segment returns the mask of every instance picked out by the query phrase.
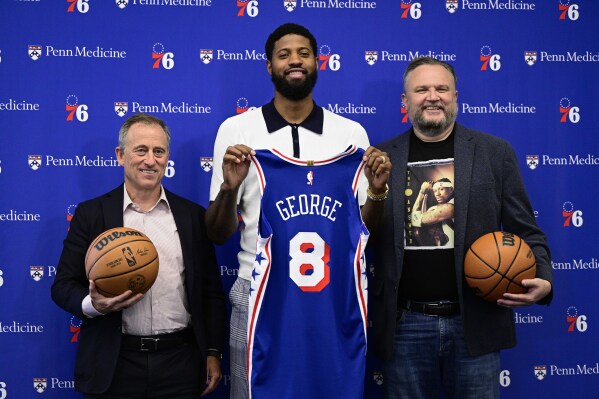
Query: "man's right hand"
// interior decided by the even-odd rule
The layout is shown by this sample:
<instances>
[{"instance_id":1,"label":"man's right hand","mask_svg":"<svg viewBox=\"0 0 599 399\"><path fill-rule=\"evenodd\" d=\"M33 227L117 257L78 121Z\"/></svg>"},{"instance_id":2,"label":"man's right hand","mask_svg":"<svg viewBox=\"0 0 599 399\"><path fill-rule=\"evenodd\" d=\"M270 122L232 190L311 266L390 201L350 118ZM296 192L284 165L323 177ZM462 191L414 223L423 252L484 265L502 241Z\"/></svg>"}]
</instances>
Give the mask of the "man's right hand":
<instances>
[{"instance_id":1,"label":"man's right hand","mask_svg":"<svg viewBox=\"0 0 599 399\"><path fill-rule=\"evenodd\" d=\"M93 280L89 280L89 292L92 304L97 311L103 314L120 311L133 305L141 300L144 295L140 293L133 295L132 291L128 290L120 295L113 297L105 297L97 291L95 284Z\"/></svg>"},{"instance_id":2,"label":"man's right hand","mask_svg":"<svg viewBox=\"0 0 599 399\"><path fill-rule=\"evenodd\" d=\"M251 148L242 144L235 144L237 145L227 147L227 149L224 155L222 167L223 171L223 183L221 186L221 190L237 190L245 178L247 177L251 163L251 157L255 155L255 151Z\"/></svg>"}]
</instances>

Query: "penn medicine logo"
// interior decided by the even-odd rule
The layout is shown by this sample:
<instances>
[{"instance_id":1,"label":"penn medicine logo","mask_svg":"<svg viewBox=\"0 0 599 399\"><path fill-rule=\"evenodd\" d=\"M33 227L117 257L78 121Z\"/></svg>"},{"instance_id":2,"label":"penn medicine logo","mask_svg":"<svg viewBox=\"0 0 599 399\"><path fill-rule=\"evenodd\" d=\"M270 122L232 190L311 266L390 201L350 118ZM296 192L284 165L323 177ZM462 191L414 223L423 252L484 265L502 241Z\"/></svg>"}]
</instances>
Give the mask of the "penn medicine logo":
<instances>
[{"instance_id":1,"label":"penn medicine logo","mask_svg":"<svg viewBox=\"0 0 599 399\"><path fill-rule=\"evenodd\" d=\"M545 365L541 365L543 366L534 366L534 375L539 381L544 380L547 374L547 369Z\"/></svg>"},{"instance_id":2,"label":"penn medicine logo","mask_svg":"<svg viewBox=\"0 0 599 399\"><path fill-rule=\"evenodd\" d=\"M127 114L128 110L128 102L115 102L114 104L114 108L115 112L119 117L123 117Z\"/></svg>"},{"instance_id":3,"label":"penn medicine logo","mask_svg":"<svg viewBox=\"0 0 599 399\"><path fill-rule=\"evenodd\" d=\"M163 44L158 42L153 45L152 50L152 58L154 61L152 68L155 69L160 69L161 67L164 69L169 70L173 69L175 65L174 54L171 52L166 52Z\"/></svg>"},{"instance_id":4,"label":"penn medicine logo","mask_svg":"<svg viewBox=\"0 0 599 399\"><path fill-rule=\"evenodd\" d=\"M459 6L458 4L458 0L446 0L446 9L448 12L453 14L454 13L458 10Z\"/></svg>"},{"instance_id":5,"label":"penn medicine logo","mask_svg":"<svg viewBox=\"0 0 599 399\"><path fill-rule=\"evenodd\" d=\"M317 9L358 9L362 10L367 9L376 9L377 5L376 1L362 0L300 0L298 5L296 0L283 0L283 8L289 12L292 12L296 10L299 5L300 8Z\"/></svg>"},{"instance_id":6,"label":"penn medicine logo","mask_svg":"<svg viewBox=\"0 0 599 399\"><path fill-rule=\"evenodd\" d=\"M35 391L41 394L42 393L46 391L47 387L47 378L41 378L37 377L39 378L33 378L33 387Z\"/></svg>"},{"instance_id":7,"label":"penn medicine logo","mask_svg":"<svg viewBox=\"0 0 599 399\"><path fill-rule=\"evenodd\" d=\"M28 48L28 52L29 58L33 60L33 61L37 61L42 55L42 46L40 45L29 45Z\"/></svg>"},{"instance_id":8,"label":"penn medicine logo","mask_svg":"<svg viewBox=\"0 0 599 399\"><path fill-rule=\"evenodd\" d=\"M284 3L284 8L289 12L293 12L296 8L297 7L296 0L285 0Z\"/></svg>"},{"instance_id":9,"label":"penn medicine logo","mask_svg":"<svg viewBox=\"0 0 599 399\"><path fill-rule=\"evenodd\" d=\"M539 156L537 155L527 155L526 158L526 163L528 167L532 170L534 170L538 167L539 163Z\"/></svg>"},{"instance_id":10,"label":"penn medicine logo","mask_svg":"<svg viewBox=\"0 0 599 399\"><path fill-rule=\"evenodd\" d=\"M200 60L205 64L209 64L213 59L213 50L211 49L201 49L200 52Z\"/></svg>"},{"instance_id":11,"label":"penn medicine logo","mask_svg":"<svg viewBox=\"0 0 599 399\"><path fill-rule=\"evenodd\" d=\"M213 168L213 157L201 157L200 160L200 164L203 171L207 173L211 172Z\"/></svg>"},{"instance_id":12,"label":"penn medicine logo","mask_svg":"<svg viewBox=\"0 0 599 399\"><path fill-rule=\"evenodd\" d=\"M42 156L40 155L29 155L28 158L28 164L31 169L35 171L39 169L42 165Z\"/></svg>"},{"instance_id":13,"label":"penn medicine logo","mask_svg":"<svg viewBox=\"0 0 599 399\"><path fill-rule=\"evenodd\" d=\"M44 276L44 267L42 266L30 266L30 275L33 280L37 282L41 280Z\"/></svg>"},{"instance_id":14,"label":"penn medicine logo","mask_svg":"<svg viewBox=\"0 0 599 399\"><path fill-rule=\"evenodd\" d=\"M525 51L524 54L524 59L527 64L527 65L532 66L536 63L537 59L537 52L535 51Z\"/></svg>"},{"instance_id":15,"label":"penn medicine logo","mask_svg":"<svg viewBox=\"0 0 599 399\"><path fill-rule=\"evenodd\" d=\"M531 2L526 2L523 0L460 0L462 1L454 0L446 0L446 10L453 14L459 9L459 1L462 5L462 9L468 11L472 10L477 11L491 10L508 11L534 11L536 8L536 4Z\"/></svg>"},{"instance_id":16,"label":"penn medicine logo","mask_svg":"<svg viewBox=\"0 0 599 399\"><path fill-rule=\"evenodd\" d=\"M119 59L125 59L128 53L124 50L113 49L112 47L108 48L97 46L90 48L86 46L81 46L77 45L72 48L58 48L52 45L48 45L44 46L40 45L28 45L28 55L32 60L37 61L42 55L44 51L47 57L69 57L96 58Z\"/></svg>"},{"instance_id":17,"label":"penn medicine logo","mask_svg":"<svg viewBox=\"0 0 599 399\"><path fill-rule=\"evenodd\" d=\"M214 0L115 0L116 6L122 9L126 8L130 4L133 6L146 6L169 7L174 7L178 8L183 7L211 7Z\"/></svg>"},{"instance_id":18,"label":"penn medicine logo","mask_svg":"<svg viewBox=\"0 0 599 399\"><path fill-rule=\"evenodd\" d=\"M28 161L29 167L33 170L37 170L45 163L45 166L64 167L120 167L117 159L111 156L107 158L100 155L91 156L85 155L75 155L75 157L67 158L59 158L53 155L45 155L45 162L43 160L41 155L28 155Z\"/></svg>"},{"instance_id":19,"label":"penn medicine logo","mask_svg":"<svg viewBox=\"0 0 599 399\"><path fill-rule=\"evenodd\" d=\"M372 66L373 65L377 62L378 58L378 51L365 51L365 61L366 61L368 65Z\"/></svg>"},{"instance_id":20,"label":"penn medicine logo","mask_svg":"<svg viewBox=\"0 0 599 399\"><path fill-rule=\"evenodd\" d=\"M200 59L204 64L208 64L213 61L213 59L225 61L267 61L266 54L255 49L246 49L242 51L233 51L222 49L213 50L211 49L200 49Z\"/></svg>"}]
</instances>

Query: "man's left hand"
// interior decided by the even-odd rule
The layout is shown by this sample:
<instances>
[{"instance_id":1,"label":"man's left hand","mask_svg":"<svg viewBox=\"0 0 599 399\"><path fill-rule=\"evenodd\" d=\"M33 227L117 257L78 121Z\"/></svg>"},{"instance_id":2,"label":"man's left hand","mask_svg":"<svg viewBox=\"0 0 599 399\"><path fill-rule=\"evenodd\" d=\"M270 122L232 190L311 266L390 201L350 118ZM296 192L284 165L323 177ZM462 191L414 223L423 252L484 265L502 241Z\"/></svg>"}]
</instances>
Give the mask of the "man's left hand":
<instances>
[{"instance_id":1,"label":"man's left hand","mask_svg":"<svg viewBox=\"0 0 599 399\"><path fill-rule=\"evenodd\" d=\"M501 299L498 299L497 304L501 306L512 308L532 305L547 296L551 291L551 284L549 281L538 278L532 279L525 279L520 283L527 288L527 292L523 294L517 294L505 293Z\"/></svg>"},{"instance_id":2,"label":"man's left hand","mask_svg":"<svg viewBox=\"0 0 599 399\"><path fill-rule=\"evenodd\" d=\"M369 183L370 189L374 194L381 194L385 192L391 169L391 162L386 152L383 152L372 146L370 146L365 152L362 159L366 162L365 169L365 174Z\"/></svg>"},{"instance_id":3,"label":"man's left hand","mask_svg":"<svg viewBox=\"0 0 599 399\"><path fill-rule=\"evenodd\" d=\"M217 357L211 356L207 356L207 381L206 379L207 386L202 393L201 396L204 396L214 391L218 385L222 377L222 374L220 366L220 361Z\"/></svg>"}]
</instances>

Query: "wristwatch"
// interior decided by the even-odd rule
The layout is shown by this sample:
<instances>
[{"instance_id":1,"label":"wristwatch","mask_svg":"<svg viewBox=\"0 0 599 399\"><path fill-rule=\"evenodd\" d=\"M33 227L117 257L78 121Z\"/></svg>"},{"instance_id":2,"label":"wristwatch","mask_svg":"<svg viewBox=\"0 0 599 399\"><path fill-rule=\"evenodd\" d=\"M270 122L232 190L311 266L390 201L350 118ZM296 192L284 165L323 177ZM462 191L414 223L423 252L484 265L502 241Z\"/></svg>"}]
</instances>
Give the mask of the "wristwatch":
<instances>
[{"instance_id":1,"label":"wristwatch","mask_svg":"<svg viewBox=\"0 0 599 399\"><path fill-rule=\"evenodd\" d=\"M222 352L216 349L207 349L207 356L212 356L222 361L223 356Z\"/></svg>"}]
</instances>

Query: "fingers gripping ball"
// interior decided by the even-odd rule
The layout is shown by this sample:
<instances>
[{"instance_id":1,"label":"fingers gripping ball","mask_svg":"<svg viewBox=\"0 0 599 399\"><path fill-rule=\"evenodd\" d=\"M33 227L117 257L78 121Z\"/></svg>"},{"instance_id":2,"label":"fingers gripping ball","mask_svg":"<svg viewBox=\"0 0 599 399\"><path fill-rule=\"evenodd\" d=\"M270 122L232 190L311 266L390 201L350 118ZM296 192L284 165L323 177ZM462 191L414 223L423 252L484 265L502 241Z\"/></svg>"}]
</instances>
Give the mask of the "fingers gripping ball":
<instances>
[{"instance_id":1,"label":"fingers gripping ball","mask_svg":"<svg viewBox=\"0 0 599 399\"><path fill-rule=\"evenodd\" d=\"M93 280L99 293L110 297L119 295L130 289L134 293L146 293L155 281L158 273L159 263L157 251L154 245L148 237L139 231L130 228L120 227L103 232L92 242L88 249L85 260L86 274L89 280Z\"/></svg>"},{"instance_id":2,"label":"fingers gripping ball","mask_svg":"<svg viewBox=\"0 0 599 399\"><path fill-rule=\"evenodd\" d=\"M533 279L536 274L536 259L529 246L515 234L504 232L493 232L482 236L473 243L467 252L464 263L464 273L467 284L472 288L477 295L486 300L493 302L502 297L505 292L518 294L526 292L526 288L521 285L522 279Z\"/></svg>"}]
</instances>

